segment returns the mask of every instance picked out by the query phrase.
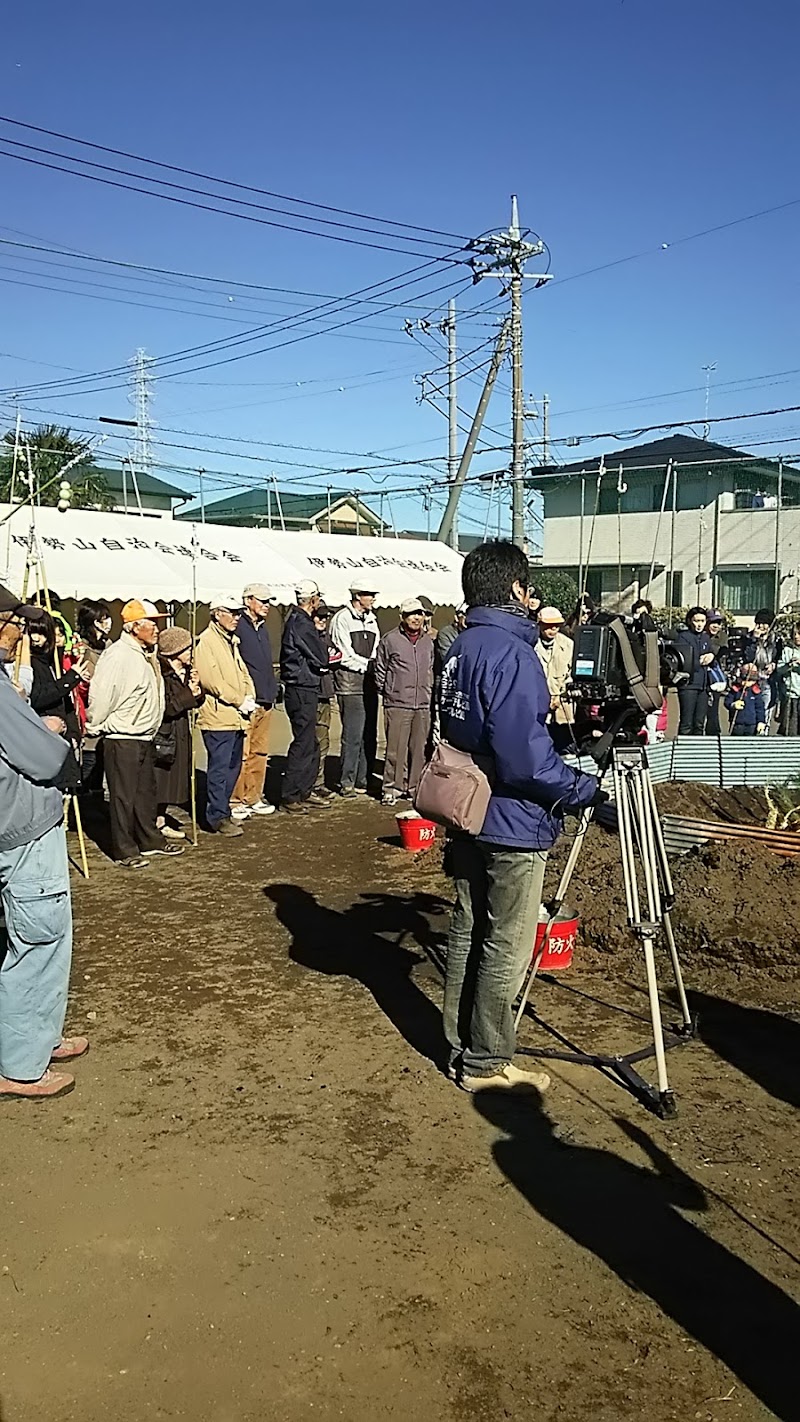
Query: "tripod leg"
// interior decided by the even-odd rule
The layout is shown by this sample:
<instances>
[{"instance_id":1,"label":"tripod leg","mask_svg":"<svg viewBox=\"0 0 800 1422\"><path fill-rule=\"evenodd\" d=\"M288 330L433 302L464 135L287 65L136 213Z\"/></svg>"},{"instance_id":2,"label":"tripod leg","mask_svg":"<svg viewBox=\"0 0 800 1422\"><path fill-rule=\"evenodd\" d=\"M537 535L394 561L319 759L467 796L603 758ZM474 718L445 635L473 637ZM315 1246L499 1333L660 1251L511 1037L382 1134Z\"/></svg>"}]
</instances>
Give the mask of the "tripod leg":
<instances>
[{"instance_id":1,"label":"tripod leg","mask_svg":"<svg viewBox=\"0 0 800 1422\"><path fill-rule=\"evenodd\" d=\"M656 973L653 937L651 933L643 933L642 938L645 962L648 994L653 1032L653 1038L657 1072L658 1093L666 1114L673 1114L674 1110L667 1072L666 1055Z\"/></svg>"},{"instance_id":2,"label":"tripod leg","mask_svg":"<svg viewBox=\"0 0 800 1422\"><path fill-rule=\"evenodd\" d=\"M519 1027L543 955L546 950L555 921L565 899L593 813L590 807L583 811L564 870L553 900L550 915L544 931L542 942L528 972L515 1018L515 1030Z\"/></svg>"},{"instance_id":3,"label":"tripod leg","mask_svg":"<svg viewBox=\"0 0 800 1422\"><path fill-rule=\"evenodd\" d=\"M79 802L77 796L72 796L71 801L74 814L83 874L85 879L89 880L89 870L86 849L85 839Z\"/></svg>"},{"instance_id":4,"label":"tripod leg","mask_svg":"<svg viewBox=\"0 0 800 1422\"><path fill-rule=\"evenodd\" d=\"M687 1031L693 1028L692 1018L689 1006L669 911L664 911L663 920L666 939L674 974L684 1027Z\"/></svg>"}]
</instances>

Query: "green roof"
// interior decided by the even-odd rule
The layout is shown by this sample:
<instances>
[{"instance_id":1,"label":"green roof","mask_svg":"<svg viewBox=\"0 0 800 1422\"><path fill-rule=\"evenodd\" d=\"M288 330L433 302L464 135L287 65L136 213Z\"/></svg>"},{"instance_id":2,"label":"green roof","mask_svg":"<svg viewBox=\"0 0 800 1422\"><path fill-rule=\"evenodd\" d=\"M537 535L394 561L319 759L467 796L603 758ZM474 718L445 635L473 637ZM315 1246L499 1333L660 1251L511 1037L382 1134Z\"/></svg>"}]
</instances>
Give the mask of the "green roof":
<instances>
[{"instance_id":1,"label":"green roof","mask_svg":"<svg viewBox=\"0 0 800 1422\"><path fill-rule=\"evenodd\" d=\"M136 479L140 495L158 495L169 498L185 500L190 497L185 490L180 488L152 475L137 472ZM123 468L98 468L97 473L104 478L108 486L110 493L122 495L123 487ZM125 484L129 497L135 502L135 490L130 469L125 469Z\"/></svg>"},{"instance_id":2,"label":"green roof","mask_svg":"<svg viewBox=\"0 0 800 1422\"><path fill-rule=\"evenodd\" d=\"M254 523L266 523L271 519L273 525L280 526L282 513L284 522L305 523L327 511L329 500L328 492L299 494L260 488L254 488L205 505L205 518L211 522L250 520ZM354 496L341 491L330 494L330 504L332 509L344 502L355 504ZM358 506L365 520L380 524L380 518L359 499ZM199 512L196 506L190 510L183 510L175 517L195 521Z\"/></svg>"}]
</instances>

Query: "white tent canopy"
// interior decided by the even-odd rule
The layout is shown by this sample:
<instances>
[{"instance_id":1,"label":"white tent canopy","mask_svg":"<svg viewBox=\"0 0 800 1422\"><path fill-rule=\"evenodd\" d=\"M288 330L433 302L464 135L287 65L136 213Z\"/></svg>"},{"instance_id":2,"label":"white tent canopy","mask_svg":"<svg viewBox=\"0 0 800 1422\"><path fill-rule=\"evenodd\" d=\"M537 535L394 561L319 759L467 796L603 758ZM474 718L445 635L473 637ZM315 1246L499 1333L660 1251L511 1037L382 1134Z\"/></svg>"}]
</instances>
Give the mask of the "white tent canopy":
<instances>
[{"instance_id":1,"label":"white tent canopy","mask_svg":"<svg viewBox=\"0 0 800 1422\"><path fill-rule=\"evenodd\" d=\"M34 511L36 546L44 564L48 585L63 598L101 598L108 600L147 597L164 601L190 601L196 589L197 601L205 604L218 595L240 595L245 583L256 581L268 582L280 603L291 603L299 579L314 578L332 606L347 602L352 581L377 592L378 606L396 606L408 596L425 596L435 605L453 605L461 601L461 555L440 542L242 528L118 514L42 507ZM22 590L31 524L31 508L21 505L8 522L0 526L0 580L17 592ZM0 505L0 518L11 511L9 505ZM32 572L28 590L37 586Z\"/></svg>"}]
</instances>

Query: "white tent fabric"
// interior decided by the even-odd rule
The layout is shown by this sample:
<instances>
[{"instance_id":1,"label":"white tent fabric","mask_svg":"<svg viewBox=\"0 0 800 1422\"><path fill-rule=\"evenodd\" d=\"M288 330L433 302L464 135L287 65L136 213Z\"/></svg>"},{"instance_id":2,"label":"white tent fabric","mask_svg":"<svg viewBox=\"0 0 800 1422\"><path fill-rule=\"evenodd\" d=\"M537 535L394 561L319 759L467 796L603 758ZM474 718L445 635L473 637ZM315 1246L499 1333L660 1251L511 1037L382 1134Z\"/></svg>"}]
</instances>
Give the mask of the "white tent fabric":
<instances>
[{"instance_id":1,"label":"white tent fabric","mask_svg":"<svg viewBox=\"0 0 800 1422\"><path fill-rule=\"evenodd\" d=\"M36 544L45 566L48 585L62 597L124 599L136 596L167 601L189 601L196 585L197 601L205 604L219 594L240 595L246 582L268 582L279 602L289 603L299 580L313 577L332 606L347 602L352 581L360 582L365 590L376 590L378 606L396 606L408 596L425 596L436 605L452 605L461 600L461 555L440 542L240 528L120 514L70 510L61 515L55 508L37 508L34 517ZM22 589L31 523L31 509L21 506L7 523L0 525L0 581L18 592ZM0 505L0 518L11 511L8 505ZM33 572L28 587L36 587Z\"/></svg>"}]
</instances>

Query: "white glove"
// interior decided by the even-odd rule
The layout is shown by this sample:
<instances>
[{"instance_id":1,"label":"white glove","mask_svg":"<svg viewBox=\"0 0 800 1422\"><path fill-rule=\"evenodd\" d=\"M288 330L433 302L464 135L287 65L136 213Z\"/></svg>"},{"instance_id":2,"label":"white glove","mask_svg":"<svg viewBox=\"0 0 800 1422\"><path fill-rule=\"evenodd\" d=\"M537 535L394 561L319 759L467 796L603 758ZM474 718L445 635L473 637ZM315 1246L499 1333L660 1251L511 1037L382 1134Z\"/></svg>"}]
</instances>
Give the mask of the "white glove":
<instances>
[{"instance_id":1,"label":"white glove","mask_svg":"<svg viewBox=\"0 0 800 1422\"><path fill-rule=\"evenodd\" d=\"M252 715L257 708L257 704L254 698L248 695L239 706L239 710L242 715L248 717Z\"/></svg>"}]
</instances>

